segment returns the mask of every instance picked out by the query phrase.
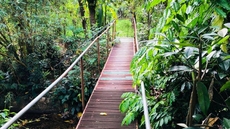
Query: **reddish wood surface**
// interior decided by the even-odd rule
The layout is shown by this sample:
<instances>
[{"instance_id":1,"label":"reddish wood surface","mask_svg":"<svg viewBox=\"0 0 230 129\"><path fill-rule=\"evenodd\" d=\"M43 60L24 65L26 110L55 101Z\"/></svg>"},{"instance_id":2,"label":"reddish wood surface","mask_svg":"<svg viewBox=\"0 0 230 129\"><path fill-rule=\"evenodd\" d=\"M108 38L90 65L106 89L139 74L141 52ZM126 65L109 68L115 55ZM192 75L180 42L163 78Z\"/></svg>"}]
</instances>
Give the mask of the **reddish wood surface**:
<instances>
[{"instance_id":1,"label":"reddish wood surface","mask_svg":"<svg viewBox=\"0 0 230 129\"><path fill-rule=\"evenodd\" d=\"M92 94L88 102L81 118L76 128L77 129L135 129L136 127L135 123L128 126L121 126L121 123L124 117L124 114L121 114L119 110L119 105L122 100L121 95L125 92L129 91L133 92L135 90L132 86L132 79L129 70L131 61L134 54L133 42L133 38L121 38L121 43L114 45L111 51L109 56L96 85ZM104 116L100 115L100 113L108 113Z\"/></svg>"}]
</instances>

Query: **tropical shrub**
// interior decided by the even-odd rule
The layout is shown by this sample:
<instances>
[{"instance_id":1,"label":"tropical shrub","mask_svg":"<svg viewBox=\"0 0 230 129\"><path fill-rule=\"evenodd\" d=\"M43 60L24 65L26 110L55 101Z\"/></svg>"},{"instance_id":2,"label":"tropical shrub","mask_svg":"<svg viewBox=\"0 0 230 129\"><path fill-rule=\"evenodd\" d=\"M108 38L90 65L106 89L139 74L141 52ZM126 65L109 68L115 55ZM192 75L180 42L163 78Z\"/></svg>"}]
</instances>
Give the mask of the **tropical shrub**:
<instances>
[{"instance_id":1,"label":"tropical shrub","mask_svg":"<svg viewBox=\"0 0 230 129\"><path fill-rule=\"evenodd\" d=\"M2 103L0 108L3 108L14 105L17 111L21 108L17 107L26 104L38 95L42 91L67 68L78 55L86 48L89 43L105 29L104 25L113 18L117 18L114 4L111 2L97 1L104 4L97 5L95 18L98 23L94 25L88 24L91 16L87 7L87 2L95 3L92 1L78 1L66 0L57 1L53 0L49 1L25 1L3 0L0 5L0 92L0 99ZM92 91L96 81L103 66L107 56L106 53L106 38L104 35L100 40L100 64L98 64L97 49L96 44L84 57L84 70L85 100L81 100L80 75L79 65L74 67L58 86L47 95L45 97L54 102L52 109L61 109L56 107L62 107L65 112L69 112L69 114L74 115L74 113L82 111L81 101L87 101Z\"/></svg>"},{"instance_id":2,"label":"tropical shrub","mask_svg":"<svg viewBox=\"0 0 230 129\"><path fill-rule=\"evenodd\" d=\"M133 75L134 85L139 86L141 81L143 81L145 85L147 99L149 107L149 114L152 127L157 128L180 128L176 125L179 123L185 123L183 127L196 126L200 127L200 125L217 127L218 126L226 126L226 120L230 118L229 105L229 64L229 23L228 19L230 8L229 0L222 0L221 2L207 1L199 1L195 0L189 1L183 0L181 1L168 1L162 17L159 20L159 24L154 28L152 30L149 36L151 40L149 42L146 46L141 48L136 54L131 64L131 71ZM134 95L123 95L124 101L120 104L120 109L124 109L123 105L129 107L125 110L120 110L127 113L123 123L128 124L133 120L141 116L140 124L143 128L144 119L142 113L142 107L138 106L138 110L134 110L141 99L136 100L135 104L126 102ZM154 1L149 3L149 8L151 8L163 1ZM216 119L215 122L209 123L210 119ZM135 115L129 115L135 113Z\"/></svg>"}]
</instances>

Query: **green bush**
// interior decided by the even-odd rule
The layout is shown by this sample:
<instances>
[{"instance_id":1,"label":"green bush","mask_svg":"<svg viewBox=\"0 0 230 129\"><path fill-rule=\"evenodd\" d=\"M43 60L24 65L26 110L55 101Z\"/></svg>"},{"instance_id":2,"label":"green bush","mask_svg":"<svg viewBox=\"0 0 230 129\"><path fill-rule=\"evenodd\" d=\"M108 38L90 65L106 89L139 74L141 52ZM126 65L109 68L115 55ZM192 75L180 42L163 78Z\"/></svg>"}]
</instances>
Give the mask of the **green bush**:
<instances>
[{"instance_id":1,"label":"green bush","mask_svg":"<svg viewBox=\"0 0 230 129\"><path fill-rule=\"evenodd\" d=\"M142 80L145 84L147 100L149 107L149 115L152 128L178 128L177 123L184 123L189 127L201 123L211 117L217 117L221 120L212 126L219 126L223 125L222 121L230 118L229 105L229 65L230 61L229 56L229 23L225 21L230 10L230 5L228 1L224 0L220 3L216 3L211 1L201 2L194 0L190 1L172 1L168 3L158 24L151 32L149 37L152 39L146 46L141 48L135 55L131 64L131 70L135 85L139 86ZM125 106L129 107L123 112L126 112L126 116L123 121L123 123L129 123L136 119L139 119L141 127L144 128L144 121L141 106L137 105L141 99L134 101L130 99L137 96L135 95L124 96L124 100L120 106L121 111ZM158 4L156 0L149 3L148 9ZM130 112L135 112L135 115L130 114ZM127 121L127 117L131 118ZM128 99L131 103L127 102Z\"/></svg>"},{"instance_id":2,"label":"green bush","mask_svg":"<svg viewBox=\"0 0 230 129\"><path fill-rule=\"evenodd\" d=\"M119 19L118 21L117 19L116 27L117 33L117 37L133 37L134 32L133 31L132 23L131 23L130 19Z\"/></svg>"}]
</instances>

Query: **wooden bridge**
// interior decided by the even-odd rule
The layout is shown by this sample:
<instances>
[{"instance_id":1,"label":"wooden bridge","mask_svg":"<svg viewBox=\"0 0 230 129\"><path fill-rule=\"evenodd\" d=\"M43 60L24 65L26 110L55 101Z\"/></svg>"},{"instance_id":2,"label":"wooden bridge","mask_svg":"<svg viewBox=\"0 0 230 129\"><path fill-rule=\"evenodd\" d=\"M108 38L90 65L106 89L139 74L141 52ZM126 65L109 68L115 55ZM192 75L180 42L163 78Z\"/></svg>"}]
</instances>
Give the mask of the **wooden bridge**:
<instances>
[{"instance_id":1,"label":"wooden bridge","mask_svg":"<svg viewBox=\"0 0 230 129\"><path fill-rule=\"evenodd\" d=\"M76 128L77 129L136 129L136 124L134 123L128 126L121 126L122 120L124 118L124 114L121 114L119 110L119 105L122 100L121 97L122 93L135 90L132 86L132 78L129 71L132 58L134 54L134 47L133 43L134 39L132 38L120 38L120 43L113 46L106 63L99 78L97 83L91 96L86 106L82 116Z\"/></svg>"}]
</instances>

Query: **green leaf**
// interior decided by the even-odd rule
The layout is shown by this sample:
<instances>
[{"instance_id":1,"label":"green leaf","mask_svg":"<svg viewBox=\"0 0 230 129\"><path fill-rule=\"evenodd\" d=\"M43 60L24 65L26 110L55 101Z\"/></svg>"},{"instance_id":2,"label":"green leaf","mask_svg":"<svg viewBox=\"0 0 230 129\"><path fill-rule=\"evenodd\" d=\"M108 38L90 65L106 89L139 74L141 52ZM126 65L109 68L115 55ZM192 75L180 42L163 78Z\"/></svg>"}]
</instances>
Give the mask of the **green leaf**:
<instances>
[{"instance_id":1,"label":"green leaf","mask_svg":"<svg viewBox=\"0 0 230 129\"><path fill-rule=\"evenodd\" d=\"M177 19L183 22L185 21L183 17L184 16L182 16L179 14L177 14L176 17Z\"/></svg>"},{"instance_id":2,"label":"green leaf","mask_svg":"<svg viewBox=\"0 0 230 129\"><path fill-rule=\"evenodd\" d=\"M153 1L149 3L148 2L147 9L148 10L162 2L166 1L164 0L155 0Z\"/></svg>"},{"instance_id":3,"label":"green leaf","mask_svg":"<svg viewBox=\"0 0 230 129\"><path fill-rule=\"evenodd\" d=\"M204 26L206 27L200 27L198 33L199 35L204 32L204 31L208 29L208 27ZM212 33L211 32L211 34L212 34Z\"/></svg>"},{"instance_id":4,"label":"green leaf","mask_svg":"<svg viewBox=\"0 0 230 129\"><path fill-rule=\"evenodd\" d=\"M229 29L230 27L230 23L225 23L224 26L228 27Z\"/></svg>"},{"instance_id":5,"label":"green leaf","mask_svg":"<svg viewBox=\"0 0 230 129\"><path fill-rule=\"evenodd\" d=\"M219 66L225 71L227 71L229 69L230 65L230 60L228 59L229 60L225 60L219 63Z\"/></svg>"},{"instance_id":6,"label":"green leaf","mask_svg":"<svg viewBox=\"0 0 230 129\"><path fill-rule=\"evenodd\" d=\"M169 71L184 71L191 72L192 70L192 69L186 66L174 66L170 68Z\"/></svg>"},{"instance_id":7,"label":"green leaf","mask_svg":"<svg viewBox=\"0 0 230 129\"><path fill-rule=\"evenodd\" d=\"M165 124L168 124L169 120L167 115L165 118L164 116L164 120Z\"/></svg>"},{"instance_id":8,"label":"green leaf","mask_svg":"<svg viewBox=\"0 0 230 129\"><path fill-rule=\"evenodd\" d=\"M220 47L223 52L228 53L228 49L227 44L222 44Z\"/></svg>"},{"instance_id":9,"label":"green leaf","mask_svg":"<svg viewBox=\"0 0 230 129\"><path fill-rule=\"evenodd\" d=\"M216 54L216 51L213 51L206 56L206 61L210 61L210 59L214 57L214 54Z\"/></svg>"},{"instance_id":10,"label":"green leaf","mask_svg":"<svg viewBox=\"0 0 230 129\"><path fill-rule=\"evenodd\" d=\"M163 27L164 27L166 19L165 20L162 16L159 21L159 23L156 28L156 32L160 32Z\"/></svg>"},{"instance_id":11,"label":"green leaf","mask_svg":"<svg viewBox=\"0 0 230 129\"><path fill-rule=\"evenodd\" d=\"M186 58L190 58L191 57L195 54L198 53L199 49L194 47L185 47L184 50L184 56L185 54Z\"/></svg>"},{"instance_id":12,"label":"green leaf","mask_svg":"<svg viewBox=\"0 0 230 129\"><path fill-rule=\"evenodd\" d=\"M230 89L230 81L228 81L220 88L220 92L222 92L227 89Z\"/></svg>"},{"instance_id":13,"label":"green leaf","mask_svg":"<svg viewBox=\"0 0 230 129\"><path fill-rule=\"evenodd\" d=\"M190 5L189 5L186 10L186 14L190 14L193 10L193 7Z\"/></svg>"},{"instance_id":14,"label":"green leaf","mask_svg":"<svg viewBox=\"0 0 230 129\"><path fill-rule=\"evenodd\" d=\"M167 100L169 100L169 104L172 105L173 101L174 103L176 99L174 91L173 93L172 91L169 95L168 93Z\"/></svg>"},{"instance_id":15,"label":"green leaf","mask_svg":"<svg viewBox=\"0 0 230 129\"><path fill-rule=\"evenodd\" d=\"M219 41L218 41L217 45L218 43L219 45L224 43L229 39L229 35L226 36Z\"/></svg>"},{"instance_id":16,"label":"green leaf","mask_svg":"<svg viewBox=\"0 0 230 129\"><path fill-rule=\"evenodd\" d=\"M230 10L230 5L228 1L226 0L220 0L216 3L225 9Z\"/></svg>"},{"instance_id":17,"label":"green leaf","mask_svg":"<svg viewBox=\"0 0 230 129\"><path fill-rule=\"evenodd\" d=\"M190 21L187 26L190 28L192 28L197 25L197 24L199 17L196 17Z\"/></svg>"},{"instance_id":18,"label":"green leaf","mask_svg":"<svg viewBox=\"0 0 230 129\"><path fill-rule=\"evenodd\" d=\"M224 118L223 121L223 126L226 128L230 128L230 119Z\"/></svg>"},{"instance_id":19,"label":"green leaf","mask_svg":"<svg viewBox=\"0 0 230 129\"><path fill-rule=\"evenodd\" d=\"M210 105L210 101L208 92L206 86L201 82L197 82L197 89L198 101L201 111L206 115L207 115L207 111L208 111Z\"/></svg>"},{"instance_id":20,"label":"green leaf","mask_svg":"<svg viewBox=\"0 0 230 129\"><path fill-rule=\"evenodd\" d=\"M135 118L135 114L132 112L128 112L128 113L124 118L122 121L122 125L129 125Z\"/></svg>"},{"instance_id":21,"label":"green leaf","mask_svg":"<svg viewBox=\"0 0 230 129\"><path fill-rule=\"evenodd\" d=\"M192 118L198 122L204 118L201 114L195 114L191 117L194 117Z\"/></svg>"},{"instance_id":22,"label":"green leaf","mask_svg":"<svg viewBox=\"0 0 230 129\"><path fill-rule=\"evenodd\" d=\"M217 30L221 29L223 25L224 19L224 18L217 14L214 14L215 16L214 20L212 22L212 26L218 27Z\"/></svg>"},{"instance_id":23,"label":"green leaf","mask_svg":"<svg viewBox=\"0 0 230 129\"><path fill-rule=\"evenodd\" d=\"M218 14L222 17L226 18L227 16L227 14L221 9L216 7L215 10L217 14Z\"/></svg>"},{"instance_id":24,"label":"green leaf","mask_svg":"<svg viewBox=\"0 0 230 129\"><path fill-rule=\"evenodd\" d=\"M171 42L173 39L173 33L172 29L168 29L168 38Z\"/></svg>"},{"instance_id":25,"label":"green leaf","mask_svg":"<svg viewBox=\"0 0 230 129\"><path fill-rule=\"evenodd\" d=\"M213 32L212 33L208 33L201 35L204 36L216 36L217 34Z\"/></svg>"},{"instance_id":26,"label":"green leaf","mask_svg":"<svg viewBox=\"0 0 230 129\"><path fill-rule=\"evenodd\" d=\"M173 2L172 7L176 12L179 10L180 6L181 5L177 2Z\"/></svg>"},{"instance_id":27,"label":"green leaf","mask_svg":"<svg viewBox=\"0 0 230 129\"><path fill-rule=\"evenodd\" d=\"M217 34L222 37L225 37L228 31L228 29L226 28L221 28L223 29L219 30Z\"/></svg>"},{"instance_id":28,"label":"green leaf","mask_svg":"<svg viewBox=\"0 0 230 129\"><path fill-rule=\"evenodd\" d=\"M160 125L161 127L164 123L164 119L162 119L164 118L160 119Z\"/></svg>"},{"instance_id":29,"label":"green leaf","mask_svg":"<svg viewBox=\"0 0 230 129\"><path fill-rule=\"evenodd\" d=\"M123 100L119 107L120 111L123 113L125 113L129 108L129 101L127 100Z\"/></svg>"},{"instance_id":30,"label":"green leaf","mask_svg":"<svg viewBox=\"0 0 230 129\"><path fill-rule=\"evenodd\" d=\"M160 121L157 121L155 127L155 128L159 128L159 125Z\"/></svg>"},{"instance_id":31,"label":"green leaf","mask_svg":"<svg viewBox=\"0 0 230 129\"><path fill-rule=\"evenodd\" d=\"M2 112L1 114L0 112L0 116L4 119L6 118L6 114Z\"/></svg>"},{"instance_id":32,"label":"green leaf","mask_svg":"<svg viewBox=\"0 0 230 129\"><path fill-rule=\"evenodd\" d=\"M226 56L225 55L224 60L226 60L230 59L230 55Z\"/></svg>"},{"instance_id":33,"label":"green leaf","mask_svg":"<svg viewBox=\"0 0 230 129\"><path fill-rule=\"evenodd\" d=\"M202 37L205 39L212 40L214 40L214 37L207 35L206 35Z\"/></svg>"},{"instance_id":34,"label":"green leaf","mask_svg":"<svg viewBox=\"0 0 230 129\"><path fill-rule=\"evenodd\" d=\"M121 97L122 99L127 98L127 97L137 95L135 93L131 92L126 92L122 94Z\"/></svg>"},{"instance_id":35,"label":"green leaf","mask_svg":"<svg viewBox=\"0 0 230 129\"><path fill-rule=\"evenodd\" d=\"M190 43L183 42L179 43L173 42L169 42L172 44L179 45L177 46L184 47L191 47L196 46Z\"/></svg>"},{"instance_id":36,"label":"green leaf","mask_svg":"<svg viewBox=\"0 0 230 129\"><path fill-rule=\"evenodd\" d=\"M174 52L167 52L162 54L162 56L166 57L171 56L175 54L178 54L178 51Z\"/></svg>"},{"instance_id":37,"label":"green leaf","mask_svg":"<svg viewBox=\"0 0 230 129\"><path fill-rule=\"evenodd\" d=\"M228 75L224 73L218 73L219 78L222 79Z\"/></svg>"},{"instance_id":38,"label":"green leaf","mask_svg":"<svg viewBox=\"0 0 230 129\"><path fill-rule=\"evenodd\" d=\"M96 58L89 58L88 60L91 65L93 65L93 64L96 60Z\"/></svg>"},{"instance_id":39,"label":"green leaf","mask_svg":"<svg viewBox=\"0 0 230 129\"><path fill-rule=\"evenodd\" d=\"M171 14L171 10L166 8L163 14L163 17L166 19L168 19Z\"/></svg>"},{"instance_id":40,"label":"green leaf","mask_svg":"<svg viewBox=\"0 0 230 129\"><path fill-rule=\"evenodd\" d=\"M180 91L183 92L185 88L186 84L186 82L184 82L181 86L181 87Z\"/></svg>"},{"instance_id":41,"label":"green leaf","mask_svg":"<svg viewBox=\"0 0 230 129\"><path fill-rule=\"evenodd\" d=\"M179 32L180 29L178 25L175 21L171 21L172 24L175 30Z\"/></svg>"}]
</instances>

